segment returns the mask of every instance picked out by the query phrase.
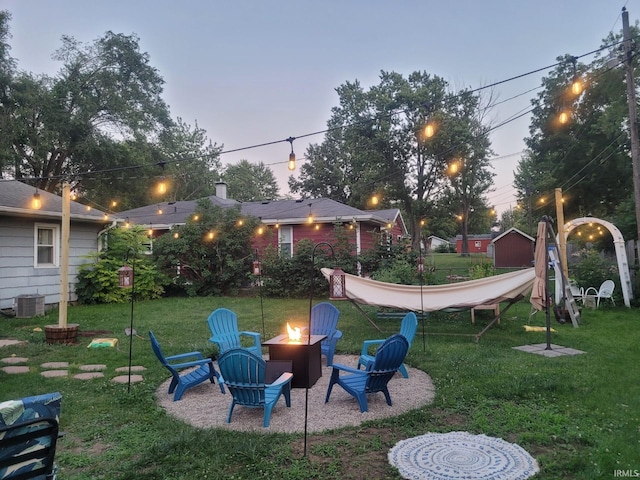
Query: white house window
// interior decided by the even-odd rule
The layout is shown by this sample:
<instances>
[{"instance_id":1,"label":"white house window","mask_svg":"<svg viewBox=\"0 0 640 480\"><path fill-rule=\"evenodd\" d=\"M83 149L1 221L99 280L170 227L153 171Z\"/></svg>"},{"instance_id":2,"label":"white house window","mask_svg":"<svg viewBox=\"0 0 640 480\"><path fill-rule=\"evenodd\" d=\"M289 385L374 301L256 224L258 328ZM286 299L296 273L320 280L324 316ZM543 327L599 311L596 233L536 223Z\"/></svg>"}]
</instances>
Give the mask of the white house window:
<instances>
[{"instance_id":1,"label":"white house window","mask_svg":"<svg viewBox=\"0 0 640 480\"><path fill-rule=\"evenodd\" d=\"M292 248L293 244L292 239L292 226L281 226L279 229L279 251L281 256L284 257L291 258L293 254L293 250Z\"/></svg>"},{"instance_id":2,"label":"white house window","mask_svg":"<svg viewBox=\"0 0 640 480\"><path fill-rule=\"evenodd\" d=\"M35 224L35 234L34 267L58 267L59 230L59 226L55 225Z\"/></svg>"}]
</instances>

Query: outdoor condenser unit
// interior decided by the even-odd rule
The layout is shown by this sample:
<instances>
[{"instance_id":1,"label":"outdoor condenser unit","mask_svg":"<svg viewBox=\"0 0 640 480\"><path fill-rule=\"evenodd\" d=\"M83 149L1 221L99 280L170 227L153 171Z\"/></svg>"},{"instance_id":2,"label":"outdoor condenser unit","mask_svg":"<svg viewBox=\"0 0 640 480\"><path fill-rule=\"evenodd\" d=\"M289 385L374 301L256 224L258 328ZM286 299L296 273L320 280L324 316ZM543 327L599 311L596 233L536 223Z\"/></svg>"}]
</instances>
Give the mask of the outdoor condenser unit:
<instances>
[{"instance_id":1,"label":"outdoor condenser unit","mask_svg":"<svg viewBox=\"0 0 640 480\"><path fill-rule=\"evenodd\" d=\"M45 314L45 295L20 295L15 298L16 310L16 318L28 318Z\"/></svg>"}]
</instances>

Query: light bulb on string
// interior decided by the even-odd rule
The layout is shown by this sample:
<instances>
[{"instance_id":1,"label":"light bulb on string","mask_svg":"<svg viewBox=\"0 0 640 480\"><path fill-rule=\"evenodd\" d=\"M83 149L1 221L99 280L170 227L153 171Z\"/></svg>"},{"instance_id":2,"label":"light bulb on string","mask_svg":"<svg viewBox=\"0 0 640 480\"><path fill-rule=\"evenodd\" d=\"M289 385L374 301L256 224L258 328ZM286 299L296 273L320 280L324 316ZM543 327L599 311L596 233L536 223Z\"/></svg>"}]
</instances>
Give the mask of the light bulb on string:
<instances>
[{"instance_id":1,"label":"light bulb on string","mask_svg":"<svg viewBox=\"0 0 640 480\"><path fill-rule=\"evenodd\" d=\"M36 190L33 196L32 201L32 208L37 210L41 208L42 205L40 195L38 192L37 187Z\"/></svg>"},{"instance_id":2,"label":"light bulb on string","mask_svg":"<svg viewBox=\"0 0 640 480\"><path fill-rule=\"evenodd\" d=\"M432 121L428 122L424 128L424 136L427 140L431 138L435 135L436 129L435 125Z\"/></svg>"},{"instance_id":3,"label":"light bulb on string","mask_svg":"<svg viewBox=\"0 0 640 480\"><path fill-rule=\"evenodd\" d=\"M285 140L290 143L291 147L291 151L289 155L288 166L289 171L294 171L296 166L296 159L295 154L293 150L293 142L295 139L295 137L290 137Z\"/></svg>"}]
</instances>

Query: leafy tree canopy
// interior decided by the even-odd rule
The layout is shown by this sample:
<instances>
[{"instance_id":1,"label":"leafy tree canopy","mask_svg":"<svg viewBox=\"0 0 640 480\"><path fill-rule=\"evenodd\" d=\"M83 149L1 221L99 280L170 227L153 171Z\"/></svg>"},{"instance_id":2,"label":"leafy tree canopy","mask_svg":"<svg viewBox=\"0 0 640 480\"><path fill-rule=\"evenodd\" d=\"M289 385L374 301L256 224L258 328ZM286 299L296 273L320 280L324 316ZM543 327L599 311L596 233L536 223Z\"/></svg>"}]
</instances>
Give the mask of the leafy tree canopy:
<instances>
[{"instance_id":1,"label":"leafy tree canopy","mask_svg":"<svg viewBox=\"0 0 640 480\"><path fill-rule=\"evenodd\" d=\"M605 41L603 46L610 45L591 64L585 64L568 55L557 58L559 63L542 81L542 90L532 102L533 112L529 135L526 139L527 151L519 163L515 175L515 183L522 206L535 224L542 215L555 216L554 190L562 188L564 214L566 219L589 215L600 217L619 224L625 236L635 236L635 222L631 220L634 203L627 200L633 196L632 169L628 128L628 112L624 69L619 65L617 46L622 35L611 35ZM574 93L570 87L575 75L583 80L586 88L579 94ZM634 58L635 79L639 79L638 58ZM564 124L559 120L562 113L566 115ZM632 35L638 35L638 28L633 28Z\"/></svg>"},{"instance_id":2,"label":"leafy tree canopy","mask_svg":"<svg viewBox=\"0 0 640 480\"><path fill-rule=\"evenodd\" d=\"M238 164L232 165L228 165L224 171L222 178L228 185L228 193L230 198L243 202L259 201L264 200L276 200L278 197L278 185L272 170L261 162L258 164L252 164L243 159Z\"/></svg>"},{"instance_id":3,"label":"leafy tree canopy","mask_svg":"<svg viewBox=\"0 0 640 480\"><path fill-rule=\"evenodd\" d=\"M331 198L359 208L372 208L369 200L374 192L382 197L381 207L397 206L405 212L416 244L421 219L433 216L436 200L453 186L446 175L446 168L453 159L462 158L466 163L470 180L475 188L453 189L459 195L463 193L468 196L467 203L486 192L491 183L487 159L490 153L487 128L483 126L478 114L481 99L469 92L450 93L446 80L423 72L415 72L404 78L401 74L381 71L379 84L365 91L358 81L345 83L336 89L339 96L339 105L332 109L332 115L327 124L328 132L322 144L310 146L306 155L309 160L302 166L299 179L289 178L290 191ZM430 124L434 130L427 133L424 128Z\"/></svg>"}]
</instances>

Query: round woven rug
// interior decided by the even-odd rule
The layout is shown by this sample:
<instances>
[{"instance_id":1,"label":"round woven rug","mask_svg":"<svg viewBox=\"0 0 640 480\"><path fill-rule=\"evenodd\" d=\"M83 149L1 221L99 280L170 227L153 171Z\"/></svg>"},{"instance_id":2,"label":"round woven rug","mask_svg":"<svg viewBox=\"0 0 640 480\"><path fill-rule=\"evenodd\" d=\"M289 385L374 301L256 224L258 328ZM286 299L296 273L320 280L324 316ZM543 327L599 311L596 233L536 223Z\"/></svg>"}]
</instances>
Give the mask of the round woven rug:
<instances>
[{"instance_id":1,"label":"round woven rug","mask_svg":"<svg viewBox=\"0 0 640 480\"><path fill-rule=\"evenodd\" d=\"M481 435L475 435L464 432L451 432L449 433L431 433L398 442L388 453L389 462L398 469L403 478L410 479L451 480L472 479L497 480L523 480L529 478L540 470L535 459L519 446L500 439Z\"/></svg>"}]
</instances>

